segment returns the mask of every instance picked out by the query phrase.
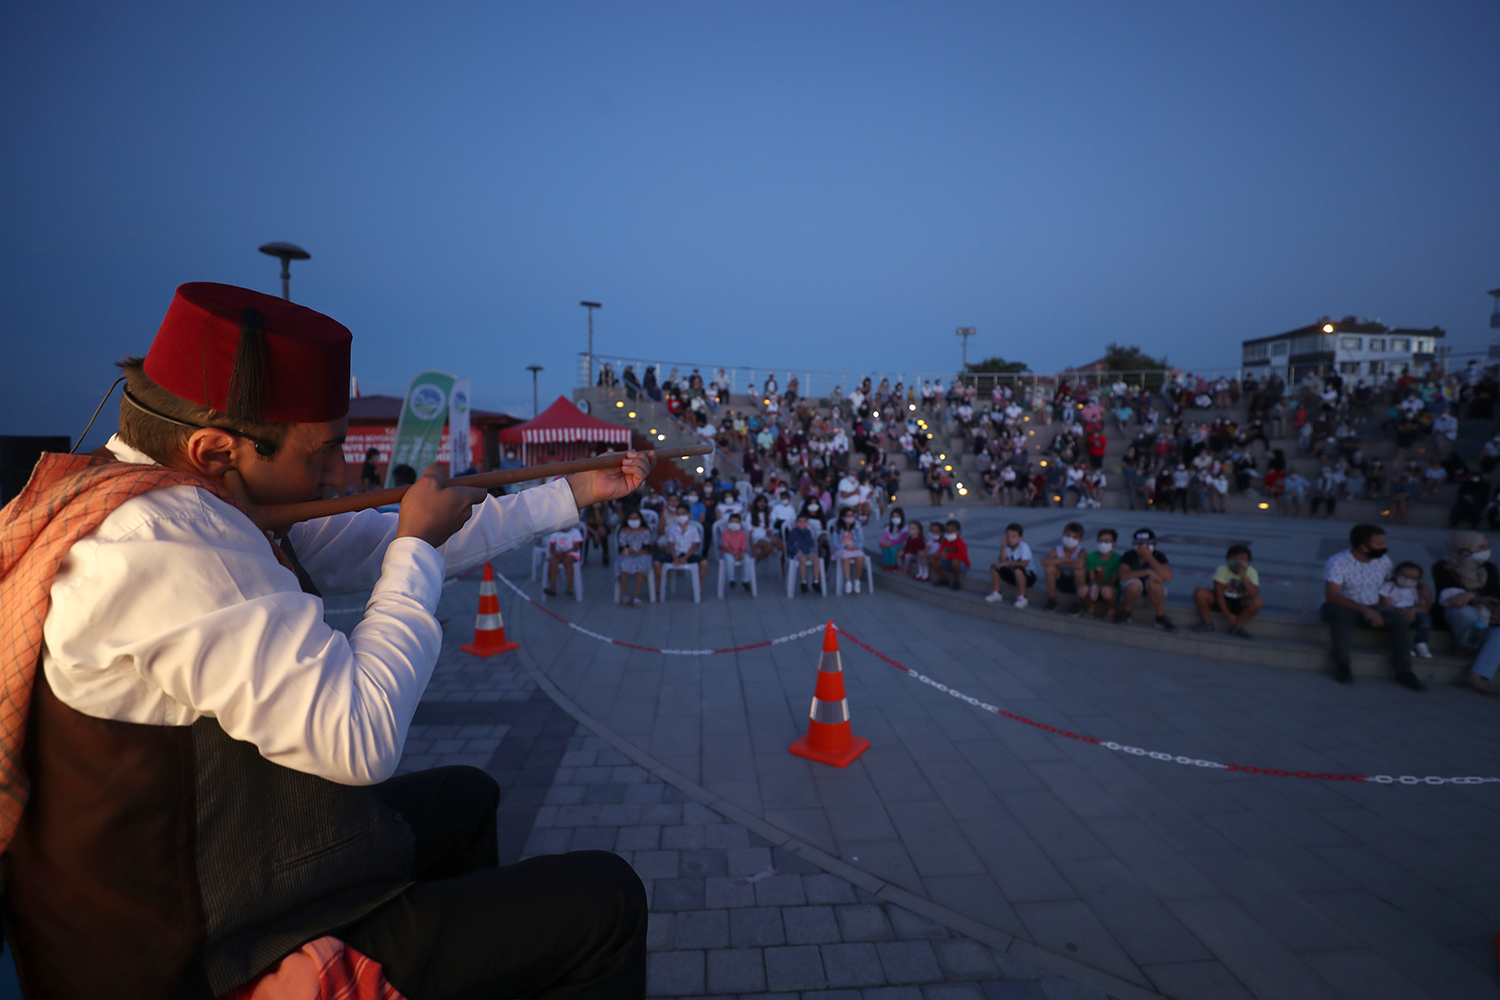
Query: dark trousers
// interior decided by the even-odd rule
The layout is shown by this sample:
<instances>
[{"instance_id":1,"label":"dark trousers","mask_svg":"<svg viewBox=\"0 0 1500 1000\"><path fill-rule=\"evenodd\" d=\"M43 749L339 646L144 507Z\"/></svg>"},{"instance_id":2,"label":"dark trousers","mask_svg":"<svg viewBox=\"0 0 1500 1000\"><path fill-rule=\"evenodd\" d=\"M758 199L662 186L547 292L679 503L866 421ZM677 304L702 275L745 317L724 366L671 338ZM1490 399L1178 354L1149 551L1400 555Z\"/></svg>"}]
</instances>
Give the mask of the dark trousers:
<instances>
[{"instance_id":1,"label":"dark trousers","mask_svg":"<svg viewBox=\"0 0 1500 1000\"><path fill-rule=\"evenodd\" d=\"M593 851L540 857L499 868L495 818L501 792L493 779L477 767L444 767L394 778L379 787L382 798L405 817L416 833L416 885L336 935L383 965L385 977L410 1000L474 1000L516 997L592 1000L644 997L647 906L643 885L627 863L612 853Z\"/></svg>"},{"instance_id":2,"label":"dark trousers","mask_svg":"<svg viewBox=\"0 0 1500 1000\"><path fill-rule=\"evenodd\" d=\"M1362 614L1346 607L1325 602L1319 610L1323 621L1329 624L1333 654L1336 663L1346 665L1350 663L1351 631L1357 625L1370 626ZM1371 609L1379 613L1389 640L1394 667L1397 674L1411 672L1411 645L1410 626L1401 610L1393 607L1376 606Z\"/></svg>"}]
</instances>

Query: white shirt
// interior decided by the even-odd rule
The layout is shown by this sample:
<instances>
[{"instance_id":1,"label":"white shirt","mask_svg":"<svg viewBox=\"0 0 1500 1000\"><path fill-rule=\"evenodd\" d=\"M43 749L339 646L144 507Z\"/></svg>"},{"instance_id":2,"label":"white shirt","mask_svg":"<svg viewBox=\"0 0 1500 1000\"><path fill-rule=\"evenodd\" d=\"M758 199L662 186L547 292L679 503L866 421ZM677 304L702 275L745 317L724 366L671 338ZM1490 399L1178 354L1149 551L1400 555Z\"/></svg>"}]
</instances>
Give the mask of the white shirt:
<instances>
[{"instance_id":1,"label":"white shirt","mask_svg":"<svg viewBox=\"0 0 1500 1000\"><path fill-rule=\"evenodd\" d=\"M583 532L579 527L575 526L556 531L546 536L545 540L548 547L557 552L569 552L576 546L581 546L584 540ZM299 548L298 553L300 561L301 553Z\"/></svg>"},{"instance_id":2,"label":"white shirt","mask_svg":"<svg viewBox=\"0 0 1500 1000\"><path fill-rule=\"evenodd\" d=\"M238 509L193 486L154 490L125 502L69 550L50 589L51 605L44 623L42 664L48 683L63 703L88 716L145 724L184 726L204 716L215 717L229 736L255 744L267 760L342 784L373 784L390 776L399 762L410 722L436 662L443 634L434 616L444 575L464 572L503 552L578 519L572 492L565 482L486 501L440 551L416 538L396 538L398 516L370 510L301 523L289 535L307 572L325 593L373 588L362 619L348 637L324 623L322 600L302 592L293 574L279 563L266 536ZM119 460L145 464L152 461L114 437L106 445Z\"/></svg>"},{"instance_id":3,"label":"white shirt","mask_svg":"<svg viewBox=\"0 0 1500 1000\"><path fill-rule=\"evenodd\" d=\"M839 481L837 504L840 507L856 505L859 501L860 484L854 475L847 475Z\"/></svg>"},{"instance_id":4,"label":"white shirt","mask_svg":"<svg viewBox=\"0 0 1500 1000\"><path fill-rule=\"evenodd\" d=\"M1388 554L1363 563L1354 557L1351 550L1345 550L1330 557L1325 564L1324 581L1340 584L1342 595L1355 603L1367 606L1377 605L1381 584L1392 578L1392 564Z\"/></svg>"}]
</instances>

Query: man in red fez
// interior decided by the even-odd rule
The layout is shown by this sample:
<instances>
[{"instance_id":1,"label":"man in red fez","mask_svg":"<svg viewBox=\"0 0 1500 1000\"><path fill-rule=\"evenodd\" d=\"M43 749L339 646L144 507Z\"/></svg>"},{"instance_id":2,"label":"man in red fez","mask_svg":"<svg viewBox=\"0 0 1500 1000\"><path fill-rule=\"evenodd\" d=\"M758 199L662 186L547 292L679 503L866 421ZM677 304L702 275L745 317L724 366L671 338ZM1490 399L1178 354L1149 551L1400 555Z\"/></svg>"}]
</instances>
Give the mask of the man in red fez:
<instances>
[{"instance_id":1,"label":"man in red fez","mask_svg":"<svg viewBox=\"0 0 1500 1000\"><path fill-rule=\"evenodd\" d=\"M620 469L581 474L506 498L449 486L429 469L392 515L370 510L298 524L277 542L255 524L257 507L312 499L343 484L351 333L310 309L238 287L198 282L181 286L145 359L127 357L119 433L95 456L44 456L25 492L0 513L0 849L4 849L5 927L28 998L213 997L249 989L304 944L331 939L380 963L387 981L406 997L640 997L644 991L645 896L639 879L615 854L585 851L497 867L497 784L479 768L442 768L393 778L416 707L438 657L443 632L434 617L444 579L578 521L578 509L633 492L650 472L650 454L627 453ZM363 618L347 637L325 624L318 590L372 590Z\"/></svg>"}]
</instances>

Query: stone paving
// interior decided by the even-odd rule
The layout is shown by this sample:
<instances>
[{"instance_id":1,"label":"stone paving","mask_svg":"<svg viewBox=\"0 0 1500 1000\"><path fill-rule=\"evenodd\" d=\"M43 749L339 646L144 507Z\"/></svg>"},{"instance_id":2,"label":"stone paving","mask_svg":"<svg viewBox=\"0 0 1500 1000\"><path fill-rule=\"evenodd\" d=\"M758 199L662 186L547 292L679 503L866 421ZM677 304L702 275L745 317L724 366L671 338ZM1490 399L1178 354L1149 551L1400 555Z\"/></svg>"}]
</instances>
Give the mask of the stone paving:
<instances>
[{"instance_id":1,"label":"stone paving","mask_svg":"<svg viewBox=\"0 0 1500 1000\"><path fill-rule=\"evenodd\" d=\"M1110 994L981 943L874 894L790 852L695 800L706 796L665 783L559 708L522 665L517 653L482 661L456 649L471 636L457 611L445 625L444 651L414 722L399 773L458 763L483 767L503 784L500 829L502 863L569 850L610 850L629 860L645 883L652 908L649 941L648 996L753 996L760 1000L794 1000L797 996L853 1000L1105 1000ZM344 628L354 624L331 612L330 620ZM356 606L344 596L333 603Z\"/></svg>"},{"instance_id":2,"label":"stone paving","mask_svg":"<svg viewBox=\"0 0 1500 1000\"><path fill-rule=\"evenodd\" d=\"M818 649L812 639L721 657L667 657L600 644L503 595L507 621L546 680L617 748L656 773L700 790L735 822L759 823L853 878L875 878L880 899L898 893L978 926L974 940L1037 964L1075 962L1109 978L1086 982L1121 996L1154 991L1177 997L1493 997L1500 988L1493 943L1500 926L1500 861L1490 843L1500 804L1497 786L1390 787L1228 773L1121 755L997 718L922 685L846 644L844 658L854 729L874 747L846 770L829 769L788 755L785 747L804 730ZM1374 774L1500 774L1496 704L1447 686L1416 695L1386 681L1343 688L1318 675L1113 647L984 622L887 594L786 600L774 586L696 605L682 597L637 611L610 604L608 577L589 568L590 601L552 601L553 611L631 643L720 648L794 632L831 617L882 652L984 700L1061 728L1176 754L1268 767ZM477 588L460 584L444 605L456 622ZM522 560L500 566L524 581Z\"/></svg>"}]
</instances>

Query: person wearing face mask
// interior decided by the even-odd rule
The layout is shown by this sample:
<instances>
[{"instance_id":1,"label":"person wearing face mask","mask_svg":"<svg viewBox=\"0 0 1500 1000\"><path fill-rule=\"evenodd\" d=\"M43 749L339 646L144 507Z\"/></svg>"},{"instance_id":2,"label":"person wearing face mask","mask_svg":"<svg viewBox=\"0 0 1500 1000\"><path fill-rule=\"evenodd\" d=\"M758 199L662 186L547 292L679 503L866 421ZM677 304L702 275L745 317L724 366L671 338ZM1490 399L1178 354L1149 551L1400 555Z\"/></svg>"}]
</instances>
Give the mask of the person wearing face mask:
<instances>
[{"instance_id":1,"label":"person wearing face mask","mask_svg":"<svg viewBox=\"0 0 1500 1000\"><path fill-rule=\"evenodd\" d=\"M795 520L798 507L793 503L790 491L782 490L775 503L769 506L772 529L773 533L779 533L785 528L789 528Z\"/></svg>"},{"instance_id":2,"label":"person wearing face mask","mask_svg":"<svg viewBox=\"0 0 1500 1000\"><path fill-rule=\"evenodd\" d=\"M949 520L944 526L943 540L937 555L935 584L939 586L951 585L952 589L957 591L962 589L961 580L964 573L969 569L970 565L966 542L960 537L962 525L956 520ZM951 573L951 584L947 580Z\"/></svg>"},{"instance_id":3,"label":"person wearing face mask","mask_svg":"<svg viewBox=\"0 0 1500 1000\"><path fill-rule=\"evenodd\" d=\"M1225 563L1216 570L1212 578L1212 588L1196 588L1192 597L1202 620L1193 626L1193 632L1214 632L1211 614L1216 607L1228 622L1228 634L1244 639L1252 638L1242 627L1264 607L1264 599L1259 596L1260 583L1257 570L1250 565L1252 557L1249 547L1243 544L1234 544L1227 549Z\"/></svg>"},{"instance_id":4,"label":"person wearing face mask","mask_svg":"<svg viewBox=\"0 0 1500 1000\"><path fill-rule=\"evenodd\" d=\"M1114 551L1118 538L1117 530L1105 527L1098 532L1096 538L1096 551L1088 554L1085 559L1085 578L1087 585L1081 596L1085 609L1083 614L1090 619L1094 618L1096 602L1103 600L1106 620L1113 621L1115 617L1115 606L1119 583L1120 554Z\"/></svg>"},{"instance_id":5,"label":"person wearing face mask","mask_svg":"<svg viewBox=\"0 0 1500 1000\"><path fill-rule=\"evenodd\" d=\"M1086 555L1082 545L1084 529L1080 523L1073 522L1066 525L1060 543L1041 560L1048 596L1043 609L1051 612L1058 608L1058 591L1073 597L1068 613L1077 614L1083 610L1079 584L1085 571Z\"/></svg>"},{"instance_id":6,"label":"person wearing face mask","mask_svg":"<svg viewBox=\"0 0 1500 1000\"><path fill-rule=\"evenodd\" d=\"M1336 679L1339 683L1352 684L1350 657L1351 631L1356 624L1385 629L1388 636L1397 682L1414 691L1424 690L1425 686L1411 669L1410 625L1400 609L1382 606L1379 601L1379 587L1394 575L1388 554L1385 532L1378 525L1357 524L1350 531L1350 548L1334 555L1327 560L1324 571L1325 601L1320 610L1321 619L1329 625Z\"/></svg>"},{"instance_id":7,"label":"person wearing face mask","mask_svg":"<svg viewBox=\"0 0 1500 1000\"><path fill-rule=\"evenodd\" d=\"M899 571L899 558L907 539L907 533L903 509L899 507L892 507L887 525L881 535L879 542L882 558L882 568L886 571Z\"/></svg>"},{"instance_id":8,"label":"person wearing face mask","mask_svg":"<svg viewBox=\"0 0 1500 1000\"><path fill-rule=\"evenodd\" d=\"M661 543L658 548L655 570L659 593L662 583L662 566L669 562L674 565L697 564L701 589L705 575L705 565L703 561L704 538L702 525L691 518L687 508L678 507L676 513L669 521L661 537Z\"/></svg>"},{"instance_id":9,"label":"person wearing face mask","mask_svg":"<svg viewBox=\"0 0 1500 1000\"><path fill-rule=\"evenodd\" d=\"M1446 543L1450 556L1432 566L1433 586L1437 599L1432 609L1434 618L1447 625L1457 646L1478 651L1470 668L1460 679L1460 685L1487 696L1497 696L1492 682L1500 657L1500 599L1500 572L1490 560L1491 552L1489 540L1484 534L1473 531L1459 531L1450 536Z\"/></svg>"},{"instance_id":10,"label":"person wearing face mask","mask_svg":"<svg viewBox=\"0 0 1500 1000\"><path fill-rule=\"evenodd\" d=\"M861 589L865 557L863 550L864 539L863 532L854 508L846 508L841 513L832 532L833 544L832 558L840 560L843 571L845 593L858 593Z\"/></svg>"},{"instance_id":11,"label":"person wearing face mask","mask_svg":"<svg viewBox=\"0 0 1500 1000\"><path fill-rule=\"evenodd\" d=\"M1379 590L1381 606L1399 608L1413 628L1413 653L1425 659L1433 658L1427 643L1430 637L1432 620L1430 612L1432 601L1431 591L1422 582L1422 568L1414 562L1406 561L1395 566L1393 579L1382 584Z\"/></svg>"},{"instance_id":12,"label":"person wearing face mask","mask_svg":"<svg viewBox=\"0 0 1500 1000\"><path fill-rule=\"evenodd\" d=\"M618 570L622 605L641 607L640 593L647 573L653 572L653 562L650 552L651 532L639 511L631 510L617 536L619 549ZM636 577L633 596L627 594L627 581L632 574Z\"/></svg>"},{"instance_id":13,"label":"person wearing face mask","mask_svg":"<svg viewBox=\"0 0 1500 1000\"><path fill-rule=\"evenodd\" d=\"M718 542L720 557L726 568L728 585L730 589L736 585L735 572L737 567L744 568L743 561L749 547L749 536L744 528L742 515L738 513L728 515L726 527L719 533ZM747 590L750 586L747 569L742 582Z\"/></svg>"}]
</instances>

